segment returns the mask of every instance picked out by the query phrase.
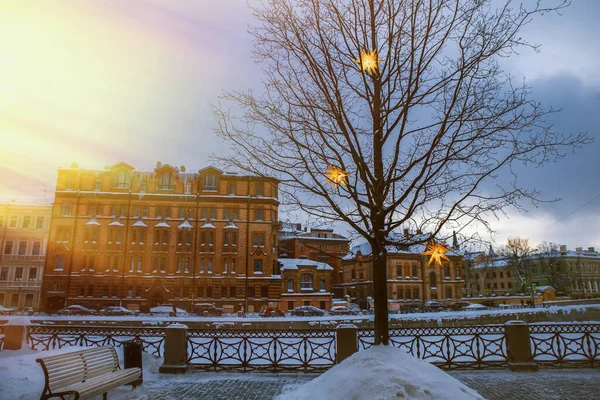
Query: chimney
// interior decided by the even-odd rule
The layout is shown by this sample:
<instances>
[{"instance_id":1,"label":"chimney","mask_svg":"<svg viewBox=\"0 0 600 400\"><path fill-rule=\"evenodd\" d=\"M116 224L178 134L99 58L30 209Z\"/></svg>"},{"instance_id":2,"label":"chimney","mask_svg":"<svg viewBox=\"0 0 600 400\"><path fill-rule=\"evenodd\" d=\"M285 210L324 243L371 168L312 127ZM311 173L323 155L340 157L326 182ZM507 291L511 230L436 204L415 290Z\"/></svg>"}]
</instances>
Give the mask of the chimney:
<instances>
[{"instance_id":1,"label":"chimney","mask_svg":"<svg viewBox=\"0 0 600 400\"><path fill-rule=\"evenodd\" d=\"M576 253L581 253L582 251L582 247L577 247L576 249Z\"/></svg>"},{"instance_id":2,"label":"chimney","mask_svg":"<svg viewBox=\"0 0 600 400\"><path fill-rule=\"evenodd\" d=\"M406 238L410 237L409 236L409 230L408 228L404 228L403 231L403 236Z\"/></svg>"},{"instance_id":3,"label":"chimney","mask_svg":"<svg viewBox=\"0 0 600 400\"><path fill-rule=\"evenodd\" d=\"M562 254L566 254L567 252L567 246L565 245L560 245L560 253Z\"/></svg>"},{"instance_id":4,"label":"chimney","mask_svg":"<svg viewBox=\"0 0 600 400\"><path fill-rule=\"evenodd\" d=\"M184 165L181 165L180 167L180 171L182 172L186 172L186 169Z\"/></svg>"},{"instance_id":5,"label":"chimney","mask_svg":"<svg viewBox=\"0 0 600 400\"><path fill-rule=\"evenodd\" d=\"M296 224L296 229L297 231L301 231L302 229L302 225L299 223Z\"/></svg>"},{"instance_id":6,"label":"chimney","mask_svg":"<svg viewBox=\"0 0 600 400\"><path fill-rule=\"evenodd\" d=\"M162 166L162 162L158 161L156 165L156 168L160 168Z\"/></svg>"},{"instance_id":7,"label":"chimney","mask_svg":"<svg viewBox=\"0 0 600 400\"><path fill-rule=\"evenodd\" d=\"M588 247L588 252L595 252L595 248L593 247Z\"/></svg>"}]
</instances>

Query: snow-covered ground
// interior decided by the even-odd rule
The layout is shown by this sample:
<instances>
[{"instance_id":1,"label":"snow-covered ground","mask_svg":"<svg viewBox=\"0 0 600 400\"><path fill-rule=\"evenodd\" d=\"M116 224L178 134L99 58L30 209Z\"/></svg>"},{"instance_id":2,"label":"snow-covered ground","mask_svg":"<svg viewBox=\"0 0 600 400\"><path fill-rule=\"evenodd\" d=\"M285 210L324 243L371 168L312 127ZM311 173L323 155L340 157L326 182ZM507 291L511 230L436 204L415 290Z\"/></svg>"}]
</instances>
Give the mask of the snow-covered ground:
<instances>
[{"instance_id":1,"label":"snow-covered ground","mask_svg":"<svg viewBox=\"0 0 600 400\"><path fill-rule=\"evenodd\" d=\"M275 399L280 400L297 400L336 399L371 400L404 399L424 400L435 399L441 400L484 399L480 395L443 371L428 363L411 356L403 350L386 346L375 346L367 350L356 353L313 380L290 390L286 390Z\"/></svg>"}]
</instances>

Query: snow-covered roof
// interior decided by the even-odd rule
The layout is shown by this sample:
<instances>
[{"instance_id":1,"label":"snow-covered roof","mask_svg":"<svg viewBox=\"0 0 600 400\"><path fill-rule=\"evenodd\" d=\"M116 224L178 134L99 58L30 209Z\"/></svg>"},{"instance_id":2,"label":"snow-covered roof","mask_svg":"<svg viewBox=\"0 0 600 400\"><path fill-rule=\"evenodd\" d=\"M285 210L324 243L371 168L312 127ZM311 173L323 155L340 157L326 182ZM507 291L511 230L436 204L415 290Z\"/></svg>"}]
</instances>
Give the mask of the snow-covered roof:
<instances>
[{"instance_id":1,"label":"snow-covered roof","mask_svg":"<svg viewBox=\"0 0 600 400\"><path fill-rule=\"evenodd\" d=\"M124 225L117 219L113 221L108 225L111 226L118 226L123 227Z\"/></svg>"},{"instance_id":2,"label":"snow-covered roof","mask_svg":"<svg viewBox=\"0 0 600 400\"><path fill-rule=\"evenodd\" d=\"M84 224L87 226L99 226L101 225L94 217Z\"/></svg>"},{"instance_id":3,"label":"snow-covered roof","mask_svg":"<svg viewBox=\"0 0 600 400\"><path fill-rule=\"evenodd\" d=\"M148 226L146 225L141 219L137 221L131 226L136 227L144 227L144 228Z\"/></svg>"},{"instance_id":4,"label":"snow-covered roof","mask_svg":"<svg viewBox=\"0 0 600 400\"><path fill-rule=\"evenodd\" d=\"M233 222L229 222L224 228L225 229L239 229Z\"/></svg>"},{"instance_id":5,"label":"snow-covered roof","mask_svg":"<svg viewBox=\"0 0 600 400\"><path fill-rule=\"evenodd\" d=\"M159 223L154 226L157 227L161 227L170 228L170 224L169 226L165 221L160 221Z\"/></svg>"},{"instance_id":6,"label":"snow-covered roof","mask_svg":"<svg viewBox=\"0 0 600 400\"><path fill-rule=\"evenodd\" d=\"M279 258L278 261L282 264L281 271L286 269L291 270L296 270L300 267L315 266L317 270L334 270L329 264L315 261L306 259L286 258Z\"/></svg>"},{"instance_id":7,"label":"snow-covered roof","mask_svg":"<svg viewBox=\"0 0 600 400\"><path fill-rule=\"evenodd\" d=\"M210 222L206 222L205 224L201 226L201 229L216 229L216 227Z\"/></svg>"},{"instance_id":8,"label":"snow-covered roof","mask_svg":"<svg viewBox=\"0 0 600 400\"><path fill-rule=\"evenodd\" d=\"M192 227L190 223L186 220L185 220L180 224L178 225L178 229L192 229Z\"/></svg>"},{"instance_id":9,"label":"snow-covered roof","mask_svg":"<svg viewBox=\"0 0 600 400\"><path fill-rule=\"evenodd\" d=\"M498 257L493 259L489 262L484 262L477 265L472 268L474 269L497 268L505 268L507 267L509 263L509 259L507 258L502 258Z\"/></svg>"}]
</instances>

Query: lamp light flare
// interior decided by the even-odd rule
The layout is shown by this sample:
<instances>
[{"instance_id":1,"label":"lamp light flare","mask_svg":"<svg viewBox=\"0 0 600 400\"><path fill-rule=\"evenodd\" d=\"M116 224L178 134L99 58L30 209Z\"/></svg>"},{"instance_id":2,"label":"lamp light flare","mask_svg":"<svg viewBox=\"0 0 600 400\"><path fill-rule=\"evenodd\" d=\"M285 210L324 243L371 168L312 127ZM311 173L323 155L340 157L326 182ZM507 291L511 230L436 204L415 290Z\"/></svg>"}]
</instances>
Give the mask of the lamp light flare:
<instances>
[{"instance_id":1,"label":"lamp light flare","mask_svg":"<svg viewBox=\"0 0 600 400\"><path fill-rule=\"evenodd\" d=\"M371 52L367 50L362 50L360 57L361 58L354 60L359 64L363 71L367 73L377 73L378 67L378 62L382 62L384 60L378 59L377 53L376 49Z\"/></svg>"},{"instance_id":2,"label":"lamp light flare","mask_svg":"<svg viewBox=\"0 0 600 400\"><path fill-rule=\"evenodd\" d=\"M348 173L341 169L340 168L331 166L328 171L327 173L327 177L329 181L333 182L334 186L337 189L338 184L346 184L346 178L348 177Z\"/></svg>"},{"instance_id":3,"label":"lamp light flare","mask_svg":"<svg viewBox=\"0 0 600 400\"><path fill-rule=\"evenodd\" d=\"M426 250L422 254L430 257L429 259L428 266L435 262L438 266L442 266L442 259L446 260L446 261L450 262L449 258L444 254L450 250L445 247L445 241L440 244L436 243L433 239L431 242L426 245Z\"/></svg>"}]
</instances>

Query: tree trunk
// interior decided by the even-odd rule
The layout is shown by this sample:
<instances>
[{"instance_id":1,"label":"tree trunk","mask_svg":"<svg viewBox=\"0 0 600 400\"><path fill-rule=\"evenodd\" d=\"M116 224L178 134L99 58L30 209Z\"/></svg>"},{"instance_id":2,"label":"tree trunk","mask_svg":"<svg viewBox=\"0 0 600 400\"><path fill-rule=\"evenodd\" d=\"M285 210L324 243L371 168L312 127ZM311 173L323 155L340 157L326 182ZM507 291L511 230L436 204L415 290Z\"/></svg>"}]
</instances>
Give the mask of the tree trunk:
<instances>
[{"instance_id":1,"label":"tree trunk","mask_svg":"<svg viewBox=\"0 0 600 400\"><path fill-rule=\"evenodd\" d=\"M374 307L374 344L378 345L382 344L387 345L389 342L388 319L387 290L387 279L386 268L387 254L376 246L372 246L373 287Z\"/></svg>"}]
</instances>

